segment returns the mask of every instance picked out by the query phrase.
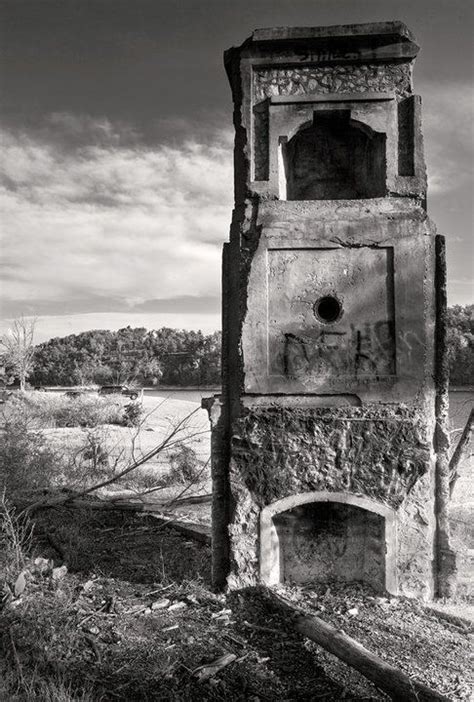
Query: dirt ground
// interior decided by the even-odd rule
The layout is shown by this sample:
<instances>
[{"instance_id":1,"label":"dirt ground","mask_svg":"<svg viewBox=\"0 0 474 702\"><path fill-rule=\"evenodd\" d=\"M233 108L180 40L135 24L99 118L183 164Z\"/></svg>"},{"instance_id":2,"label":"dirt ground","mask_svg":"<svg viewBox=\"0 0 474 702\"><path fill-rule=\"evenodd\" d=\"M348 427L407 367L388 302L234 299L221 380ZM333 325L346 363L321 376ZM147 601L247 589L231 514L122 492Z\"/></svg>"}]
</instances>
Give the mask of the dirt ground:
<instances>
[{"instance_id":1,"label":"dirt ground","mask_svg":"<svg viewBox=\"0 0 474 702\"><path fill-rule=\"evenodd\" d=\"M0 625L0 699L15 702L43 700L82 702L117 700L227 700L274 701L321 700L381 700L388 699L366 679L315 644L299 636L262 588L250 588L223 596L210 591L210 549L149 515L63 507L38 513L29 559L25 567L25 589L16 597L14 576L6 576ZM454 701L470 699L469 656L473 630L465 620L472 609L463 586L459 600L436 604L437 610L403 598L380 598L364 586L284 587L279 591L288 599L349 634L379 656ZM144 396L146 418L135 450L145 452L157 444L172 425L197 408L195 403L171 398L160 405L162 399ZM469 526L472 498L465 497L469 477L465 467L455 495L453 518L455 537L462 546L462 585L469 580L468 567L472 559L472 533ZM192 418L193 446L203 461L209 456L208 415L200 409ZM210 505L181 505L174 513L178 519L210 523ZM200 668L225 655L234 656L231 663L204 682L199 680ZM115 448L130 441L133 430L111 426L107 441ZM47 430L51 441L62 441L83 435L79 429ZM61 679L70 696L61 697L44 694L45 684ZM150 466L159 476L170 467L163 457ZM165 501L177 493L179 485L160 491L158 500ZM199 481L188 494L209 492L209 481ZM59 578L53 577L52 565L68 567ZM120 490L131 499L134 490Z\"/></svg>"},{"instance_id":2,"label":"dirt ground","mask_svg":"<svg viewBox=\"0 0 474 702\"><path fill-rule=\"evenodd\" d=\"M287 618L269 601L263 589L251 588L226 595L214 595L210 589L210 548L186 537L149 516L64 508L42 512L37 518L31 563L23 594L9 602L2 612L4 666L20 665L25 676L32 669L38 677L60 673L76 690L90 690L90 700L269 700L381 700L386 698L360 675L293 631ZM456 700L469 700L468 663L470 632L462 622L449 623L421 605L401 598L379 598L366 588L333 586L322 588L283 588L285 596L360 640L368 648L417 679ZM199 666L209 664L225 654L233 654L236 660L206 681L198 681ZM66 564L69 571L56 581L48 570L38 574L33 562L35 556ZM28 698L19 696L4 699L20 700Z\"/></svg>"}]
</instances>

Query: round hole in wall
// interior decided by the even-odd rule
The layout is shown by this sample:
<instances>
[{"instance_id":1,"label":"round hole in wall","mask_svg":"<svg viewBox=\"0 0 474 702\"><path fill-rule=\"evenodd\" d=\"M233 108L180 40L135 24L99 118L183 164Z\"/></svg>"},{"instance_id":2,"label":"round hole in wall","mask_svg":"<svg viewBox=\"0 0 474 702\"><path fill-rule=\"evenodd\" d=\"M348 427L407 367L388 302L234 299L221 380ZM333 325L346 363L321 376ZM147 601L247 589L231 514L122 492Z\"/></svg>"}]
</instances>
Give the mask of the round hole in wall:
<instances>
[{"instance_id":1,"label":"round hole in wall","mask_svg":"<svg viewBox=\"0 0 474 702\"><path fill-rule=\"evenodd\" d=\"M325 323L332 323L338 320L342 314L342 306L339 300L333 296L328 295L320 298L315 302L313 308L315 316L321 321Z\"/></svg>"}]
</instances>

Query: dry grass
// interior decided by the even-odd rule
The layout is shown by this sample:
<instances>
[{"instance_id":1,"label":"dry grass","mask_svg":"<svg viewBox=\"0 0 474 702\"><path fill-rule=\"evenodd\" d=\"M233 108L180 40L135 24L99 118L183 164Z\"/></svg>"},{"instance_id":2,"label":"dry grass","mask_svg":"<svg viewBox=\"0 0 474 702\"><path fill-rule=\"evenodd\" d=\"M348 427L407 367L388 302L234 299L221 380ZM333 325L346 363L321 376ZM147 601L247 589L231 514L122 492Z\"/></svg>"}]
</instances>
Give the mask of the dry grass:
<instances>
[{"instance_id":1,"label":"dry grass","mask_svg":"<svg viewBox=\"0 0 474 702\"><path fill-rule=\"evenodd\" d=\"M108 492L129 490L136 494L158 490L174 484L181 485L190 472L198 472L205 461L200 457L209 453L209 431L207 417L202 413L193 414L196 408L194 403L169 400L151 402L149 397L142 406L143 422L137 427L106 423L124 416L127 423L132 417L123 414L129 402L127 398L82 397L71 399L57 393L16 393L2 408L4 433L0 454L0 489L5 488L10 496L25 497L41 491L62 488L75 491L86 490L99 483L110 480L114 481L107 488ZM122 471L147 454L152 455L142 466L118 479ZM179 424L179 430L170 445L152 456L153 450L175 432Z\"/></svg>"},{"instance_id":2,"label":"dry grass","mask_svg":"<svg viewBox=\"0 0 474 702\"><path fill-rule=\"evenodd\" d=\"M87 394L74 398L70 398L62 394L54 393L25 392L16 394L13 399L14 403L23 405L23 410L31 419L35 420L40 428L65 427L95 427L99 425L110 424L124 425L124 402L113 397L103 397L93 394Z\"/></svg>"}]
</instances>

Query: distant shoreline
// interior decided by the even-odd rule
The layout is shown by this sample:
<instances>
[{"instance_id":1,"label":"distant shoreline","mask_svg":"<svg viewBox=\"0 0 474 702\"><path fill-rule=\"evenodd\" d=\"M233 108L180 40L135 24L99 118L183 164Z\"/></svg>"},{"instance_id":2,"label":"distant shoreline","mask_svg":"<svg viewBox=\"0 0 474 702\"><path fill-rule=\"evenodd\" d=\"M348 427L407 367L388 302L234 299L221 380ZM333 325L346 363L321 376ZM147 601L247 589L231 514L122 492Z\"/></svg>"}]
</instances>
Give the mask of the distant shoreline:
<instances>
[{"instance_id":1,"label":"distant shoreline","mask_svg":"<svg viewBox=\"0 0 474 702\"><path fill-rule=\"evenodd\" d=\"M220 385L196 385L192 386L164 385L158 385L156 386L147 386L138 388L144 392L171 391L221 391L222 389ZM83 388L84 389L89 389L93 391L101 386L83 386L78 385L74 386L41 386L41 391L46 391L57 392L74 390ZM129 387L135 387L131 383Z\"/></svg>"},{"instance_id":2,"label":"distant shoreline","mask_svg":"<svg viewBox=\"0 0 474 702\"><path fill-rule=\"evenodd\" d=\"M194 385L190 386L168 385L158 385L156 386L147 386L140 388L145 393L149 392L168 391L211 391L220 392L223 388L219 385ZM82 388L86 389L89 386L78 386L41 386L41 390L55 392L68 391ZM449 386L449 392L470 392L474 393L474 385L465 385L461 386ZM95 386L90 388L91 390L95 390Z\"/></svg>"}]
</instances>

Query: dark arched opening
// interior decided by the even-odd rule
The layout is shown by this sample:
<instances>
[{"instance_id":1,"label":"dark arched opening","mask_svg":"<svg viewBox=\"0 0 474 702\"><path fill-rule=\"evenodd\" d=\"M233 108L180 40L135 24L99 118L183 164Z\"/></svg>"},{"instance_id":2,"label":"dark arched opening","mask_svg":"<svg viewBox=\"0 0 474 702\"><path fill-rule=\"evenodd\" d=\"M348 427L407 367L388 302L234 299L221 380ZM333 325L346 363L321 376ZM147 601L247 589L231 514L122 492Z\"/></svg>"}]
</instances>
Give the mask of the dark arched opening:
<instances>
[{"instance_id":1,"label":"dark arched opening","mask_svg":"<svg viewBox=\"0 0 474 702\"><path fill-rule=\"evenodd\" d=\"M385 568L385 521L382 515L348 504L333 502L316 502L303 504L274 515L273 522L279 545L280 581L298 584L313 582L365 582L378 591L383 591L386 585Z\"/></svg>"},{"instance_id":2,"label":"dark arched opening","mask_svg":"<svg viewBox=\"0 0 474 702\"><path fill-rule=\"evenodd\" d=\"M316 111L312 126L301 130L289 140L284 151L287 200L352 199L380 197L386 195L385 178L386 174L385 151L385 134L379 133L360 123L352 121L348 110Z\"/></svg>"}]
</instances>

